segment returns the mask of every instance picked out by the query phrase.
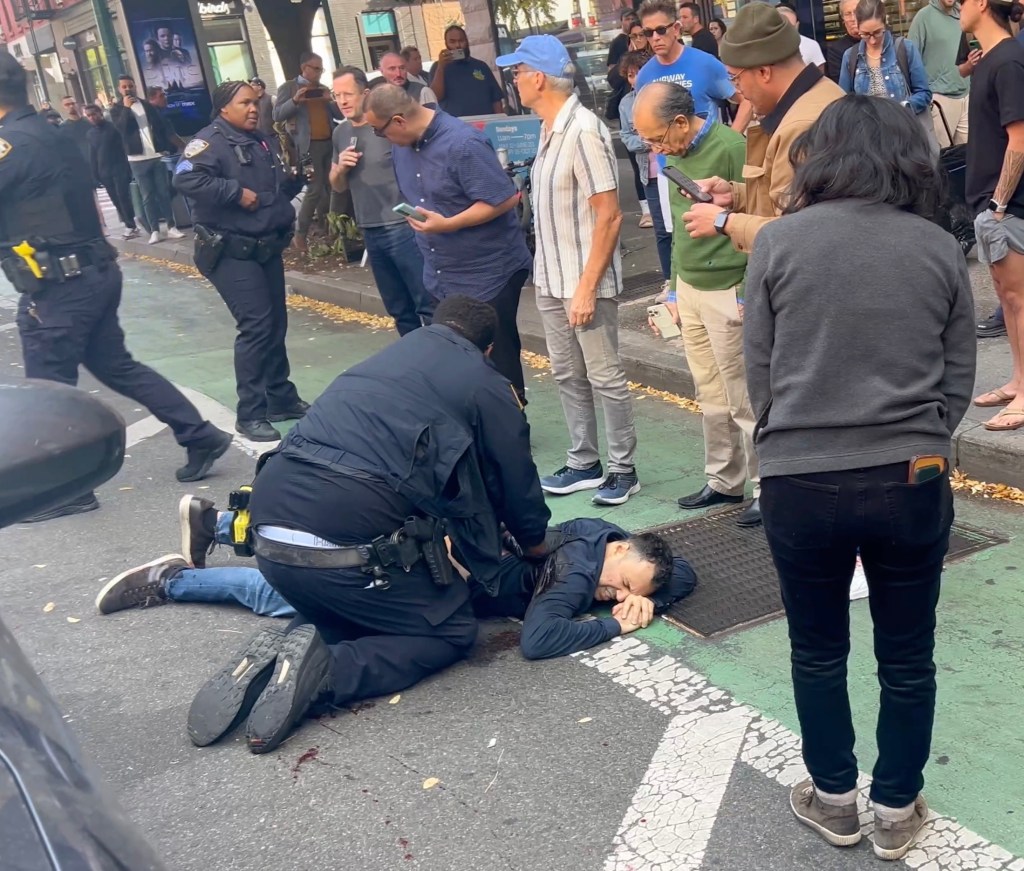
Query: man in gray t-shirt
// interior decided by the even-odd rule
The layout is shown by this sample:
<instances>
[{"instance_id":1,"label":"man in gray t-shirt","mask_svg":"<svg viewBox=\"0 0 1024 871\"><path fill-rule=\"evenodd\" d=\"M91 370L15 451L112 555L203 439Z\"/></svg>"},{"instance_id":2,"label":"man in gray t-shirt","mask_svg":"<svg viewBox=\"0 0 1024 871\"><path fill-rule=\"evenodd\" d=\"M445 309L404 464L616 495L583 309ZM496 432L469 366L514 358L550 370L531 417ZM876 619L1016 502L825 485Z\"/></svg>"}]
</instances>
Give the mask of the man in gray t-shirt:
<instances>
[{"instance_id":1,"label":"man in gray t-shirt","mask_svg":"<svg viewBox=\"0 0 1024 871\"><path fill-rule=\"evenodd\" d=\"M423 261L412 230L404 217L392 211L402 200L394 174L390 141L377 135L363 117L363 101L369 87L365 73L356 67L344 66L338 70L333 83L335 99L344 119L334 130L332 166L329 177L333 189L341 191L346 183L352 197L356 222L362 232L370 265L384 306L395 321L397 331L403 335L430 321L436 302L423 286Z\"/></svg>"}]
</instances>

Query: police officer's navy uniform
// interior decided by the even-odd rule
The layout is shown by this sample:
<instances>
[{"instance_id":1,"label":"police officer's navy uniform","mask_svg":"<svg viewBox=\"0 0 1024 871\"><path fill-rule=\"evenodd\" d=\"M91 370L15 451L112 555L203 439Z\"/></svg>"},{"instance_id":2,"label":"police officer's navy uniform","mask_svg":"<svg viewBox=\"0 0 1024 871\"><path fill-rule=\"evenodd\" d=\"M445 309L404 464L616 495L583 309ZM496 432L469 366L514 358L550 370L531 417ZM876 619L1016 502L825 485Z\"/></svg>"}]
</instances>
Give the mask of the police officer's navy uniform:
<instances>
[{"instance_id":1,"label":"police officer's navy uniform","mask_svg":"<svg viewBox=\"0 0 1024 871\"><path fill-rule=\"evenodd\" d=\"M300 614L299 622L312 622L332 649L331 693L335 704L398 691L467 655L478 630L464 582L438 587L421 559L408 570L389 568L383 580L357 568L320 569L279 564L260 555L261 537L289 529L332 545L359 545L390 534L410 515L444 518L461 560L484 586L496 586L501 560L500 521L526 549L543 541L550 517L530 452L528 425L509 382L493 368L477 347L447 326L433 325L415 331L336 378L268 460L255 479L250 506L259 566L266 579Z\"/></svg>"},{"instance_id":2,"label":"police officer's navy uniform","mask_svg":"<svg viewBox=\"0 0 1024 871\"><path fill-rule=\"evenodd\" d=\"M299 394L289 378L290 372L285 343L287 327L286 292L281 254L291 241L296 216L290 200L302 189L303 181L291 178L276 154L277 144L258 131L242 131L220 118L201 130L186 148L173 176L176 189L189 198L197 235L197 267L213 283L234 317L238 332L235 343L234 358L238 398L237 417L240 423L259 422L300 406ZM204 232L211 238L223 237L219 258L212 267L202 259L201 245ZM258 207L250 212L239 204L243 188L258 195Z\"/></svg>"},{"instance_id":3,"label":"police officer's navy uniform","mask_svg":"<svg viewBox=\"0 0 1024 871\"><path fill-rule=\"evenodd\" d=\"M0 255L6 275L21 292L17 320L22 342L26 376L77 385L79 365L84 365L101 383L147 407L151 413L171 428L178 443L189 449L189 465L178 470L179 480L198 480L230 444L231 438L200 417L198 411L164 377L130 357L117 313L122 291L121 273L115 261L116 254L104 238L94 199L90 172L76 145L28 106L10 111L0 121ZM27 240L38 253L29 256L47 269L44 279L36 279L27 262L12 251Z\"/></svg>"}]
</instances>

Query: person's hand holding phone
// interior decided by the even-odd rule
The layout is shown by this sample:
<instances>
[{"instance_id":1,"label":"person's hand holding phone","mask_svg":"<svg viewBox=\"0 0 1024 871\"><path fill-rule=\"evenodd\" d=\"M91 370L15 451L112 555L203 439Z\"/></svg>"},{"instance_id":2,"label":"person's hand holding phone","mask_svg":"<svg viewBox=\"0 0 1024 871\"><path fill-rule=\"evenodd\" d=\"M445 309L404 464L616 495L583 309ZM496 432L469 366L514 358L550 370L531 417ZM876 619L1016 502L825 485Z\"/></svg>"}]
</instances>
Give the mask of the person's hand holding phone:
<instances>
[{"instance_id":1,"label":"person's hand holding phone","mask_svg":"<svg viewBox=\"0 0 1024 871\"><path fill-rule=\"evenodd\" d=\"M415 231L430 234L449 232L449 219L437 212L431 211L419 206L415 209L423 216L424 220L420 220L407 216L406 221Z\"/></svg>"},{"instance_id":2,"label":"person's hand holding phone","mask_svg":"<svg viewBox=\"0 0 1024 871\"><path fill-rule=\"evenodd\" d=\"M243 188L241 192L239 202L242 208L251 211L255 211L258 207L258 194L255 192L247 188Z\"/></svg>"},{"instance_id":3,"label":"person's hand holding phone","mask_svg":"<svg viewBox=\"0 0 1024 871\"><path fill-rule=\"evenodd\" d=\"M446 48L439 53L438 60L439 66L443 67L449 64L453 59L452 51Z\"/></svg>"},{"instance_id":4,"label":"person's hand holding phone","mask_svg":"<svg viewBox=\"0 0 1024 871\"><path fill-rule=\"evenodd\" d=\"M983 53L981 49L976 49L971 51L970 51L967 57L967 63L970 67L972 71L981 60Z\"/></svg>"},{"instance_id":5,"label":"person's hand holding phone","mask_svg":"<svg viewBox=\"0 0 1024 871\"><path fill-rule=\"evenodd\" d=\"M731 208L733 204L733 199L732 190L729 182L719 177L712 177L707 179L696 180L696 183L706 192L711 195L713 204L724 208Z\"/></svg>"},{"instance_id":6,"label":"person's hand holding phone","mask_svg":"<svg viewBox=\"0 0 1024 871\"><path fill-rule=\"evenodd\" d=\"M292 98L294 103L305 103L309 98L309 91L313 89L313 85L303 85L296 90Z\"/></svg>"},{"instance_id":7,"label":"person's hand holding phone","mask_svg":"<svg viewBox=\"0 0 1024 871\"><path fill-rule=\"evenodd\" d=\"M338 165L342 167L345 173L357 165L363 153L357 151L355 146L350 146L339 153L338 161Z\"/></svg>"}]
</instances>

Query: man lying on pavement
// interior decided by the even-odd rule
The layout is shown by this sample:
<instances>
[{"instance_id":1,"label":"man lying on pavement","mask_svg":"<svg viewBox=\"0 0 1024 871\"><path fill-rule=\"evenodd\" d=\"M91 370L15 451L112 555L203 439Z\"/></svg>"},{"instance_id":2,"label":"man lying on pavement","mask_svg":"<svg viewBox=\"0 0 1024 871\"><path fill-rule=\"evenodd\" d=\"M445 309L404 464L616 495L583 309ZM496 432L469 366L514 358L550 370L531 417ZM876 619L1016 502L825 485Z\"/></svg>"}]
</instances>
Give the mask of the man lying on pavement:
<instances>
[{"instance_id":1,"label":"man lying on pavement","mask_svg":"<svg viewBox=\"0 0 1024 871\"><path fill-rule=\"evenodd\" d=\"M580 517L554 526L554 553L542 563L525 559L513 538L505 536L507 552L502 561L497 596L491 597L456 560L454 565L470 586L473 611L479 618L514 617L523 621L521 649L527 659L549 658L577 652L649 625L653 617L690 593L697 580L687 560L673 556L667 543L659 535L648 533L633 535L607 521ZM104 615L133 607L148 607L174 602L239 603L262 616L295 617L295 609L269 585L257 569L243 566L206 567L206 555L218 544L230 544L234 512L217 512L212 501L185 495L179 505L184 555L171 554L119 574L103 587L95 603ZM584 621L577 620L595 604L614 603L610 616Z\"/></svg>"}]
</instances>

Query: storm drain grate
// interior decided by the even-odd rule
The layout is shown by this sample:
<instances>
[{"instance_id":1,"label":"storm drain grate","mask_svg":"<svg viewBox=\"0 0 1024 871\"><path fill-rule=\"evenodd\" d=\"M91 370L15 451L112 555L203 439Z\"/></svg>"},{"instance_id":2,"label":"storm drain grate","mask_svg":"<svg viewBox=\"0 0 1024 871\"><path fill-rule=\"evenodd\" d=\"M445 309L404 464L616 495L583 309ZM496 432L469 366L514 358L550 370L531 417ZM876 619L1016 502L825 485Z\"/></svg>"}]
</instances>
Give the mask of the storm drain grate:
<instances>
[{"instance_id":1,"label":"storm drain grate","mask_svg":"<svg viewBox=\"0 0 1024 871\"><path fill-rule=\"evenodd\" d=\"M713 512L697 519L650 529L666 537L675 553L686 557L693 565L698 577L698 585L691 595L668 610L666 618L698 637L708 638L755 625L783 615L783 610L776 573L762 528L745 529L736 525L736 519L745 505ZM1008 541L1005 537L961 524L954 523L946 563Z\"/></svg>"},{"instance_id":2,"label":"storm drain grate","mask_svg":"<svg viewBox=\"0 0 1024 871\"><path fill-rule=\"evenodd\" d=\"M623 292L617 297L619 301L640 299L646 296L652 296L660 293L664 285L664 279L660 271L651 271L625 277L623 281Z\"/></svg>"}]
</instances>

